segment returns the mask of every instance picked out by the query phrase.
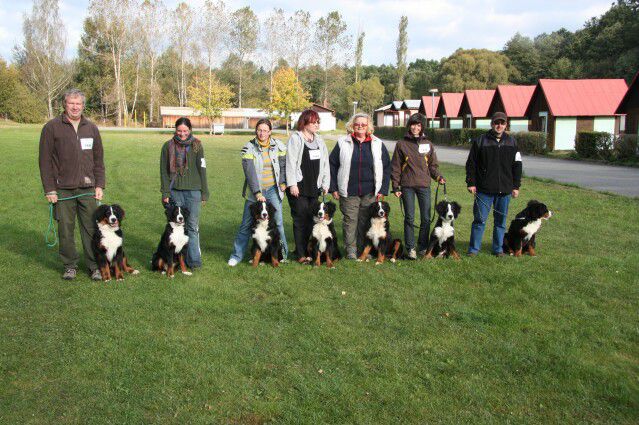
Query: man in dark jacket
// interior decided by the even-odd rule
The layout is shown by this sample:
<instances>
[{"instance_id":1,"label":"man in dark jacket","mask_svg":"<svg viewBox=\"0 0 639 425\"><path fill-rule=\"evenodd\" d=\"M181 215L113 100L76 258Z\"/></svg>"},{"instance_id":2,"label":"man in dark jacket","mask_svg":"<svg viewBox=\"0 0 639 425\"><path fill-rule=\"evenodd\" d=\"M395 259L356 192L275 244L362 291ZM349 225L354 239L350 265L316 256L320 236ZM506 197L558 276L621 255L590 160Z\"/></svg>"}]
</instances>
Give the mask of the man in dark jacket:
<instances>
[{"instance_id":1,"label":"man in dark jacket","mask_svg":"<svg viewBox=\"0 0 639 425\"><path fill-rule=\"evenodd\" d=\"M502 246L506 228L508 208L511 195L516 198L519 194L522 171L522 159L515 139L506 133L507 117L504 112L496 112L491 119L491 130L473 142L466 164L466 181L468 191L475 196L475 200L473 209L474 219L472 224L468 255L475 256L480 249L486 221L492 206L494 221L492 252L495 256L504 256Z\"/></svg>"},{"instance_id":2,"label":"man in dark jacket","mask_svg":"<svg viewBox=\"0 0 639 425\"><path fill-rule=\"evenodd\" d=\"M54 215L58 223L59 251L64 267L63 279L70 280L76 277L79 258L75 245L74 232L76 214L80 222L80 232L86 263L94 280L100 280L101 276L96 264L91 245L94 229L93 215L97 207L97 201L102 200L105 183L105 171L103 159L103 149L100 134L96 126L82 115L85 97L83 93L75 88L65 92L64 113L46 123L41 134L39 149L39 162L41 179L47 200L54 205Z\"/></svg>"}]
</instances>

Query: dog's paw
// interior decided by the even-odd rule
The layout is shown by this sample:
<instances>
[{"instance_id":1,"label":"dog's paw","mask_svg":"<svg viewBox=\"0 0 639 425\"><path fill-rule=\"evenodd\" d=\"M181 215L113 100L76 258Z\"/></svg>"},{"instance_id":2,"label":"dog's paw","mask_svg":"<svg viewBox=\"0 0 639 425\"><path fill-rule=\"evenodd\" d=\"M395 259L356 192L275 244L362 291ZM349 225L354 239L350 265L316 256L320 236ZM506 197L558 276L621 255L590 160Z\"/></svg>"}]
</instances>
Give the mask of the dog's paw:
<instances>
[{"instance_id":1,"label":"dog's paw","mask_svg":"<svg viewBox=\"0 0 639 425\"><path fill-rule=\"evenodd\" d=\"M356 261L359 262L363 262L363 260L359 258L358 257Z\"/></svg>"},{"instance_id":2,"label":"dog's paw","mask_svg":"<svg viewBox=\"0 0 639 425\"><path fill-rule=\"evenodd\" d=\"M138 270L133 270L131 273L131 274L136 275L140 274L140 271Z\"/></svg>"},{"instance_id":3,"label":"dog's paw","mask_svg":"<svg viewBox=\"0 0 639 425\"><path fill-rule=\"evenodd\" d=\"M376 261L375 265L377 266L383 264L382 262Z\"/></svg>"},{"instance_id":4,"label":"dog's paw","mask_svg":"<svg viewBox=\"0 0 639 425\"><path fill-rule=\"evenodd\" d=\"M169 278L173 279L175 276L176 275L172 275L168 276Z\"/></svg>"},{"instance_id":5,"label":"dog's paw","mask_svg":"<svg viewBox=\"0 0 639 425\"><path fill-rule=\"evenodd\" d=\"M396 263L397 260L395 258L391 258L390 261L392 263Z\"/></svg>"},{"instance_id":6,"label":"dog's paw","mask_svg":"<svg viewBox=\"0 0 639 425\"><path fill-rule=\"evenodd\" d=\"M193 273L189 271L184 271L181 273L187 276L191 276Z\"/></svg>"},{"instance_id":7,"label":"dog's paw","mask_svg":"<svg viewBox=\"0 0 639 425\"><path fill-rule=\"evenodd\" d=\"M124 278L119 278L117 279L115 280L117 281L124 281Z\"/></svg>"},{"instance_id":8,"label":"dog's paw","mask_svg":"<svg viewBox=\"0 0 639 425\"><path fill-rule=\"evenodd\" d=\"M161 272L162 275L165 275L166 273L165 269L164 271L163 269Z\"/></svg>"}]
</instances>

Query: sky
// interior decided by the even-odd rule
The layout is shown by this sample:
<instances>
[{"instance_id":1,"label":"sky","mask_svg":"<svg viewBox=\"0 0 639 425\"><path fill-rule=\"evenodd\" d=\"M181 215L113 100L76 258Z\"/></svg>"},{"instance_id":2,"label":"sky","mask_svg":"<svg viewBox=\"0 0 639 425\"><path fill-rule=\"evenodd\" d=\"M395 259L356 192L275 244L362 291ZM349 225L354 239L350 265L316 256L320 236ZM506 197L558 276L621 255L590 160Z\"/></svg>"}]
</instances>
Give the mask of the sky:
<instances>
[{"instance_id":1,"label":"sky","mask_svg":"<svg viewBox=\"0 0 639 425\"><path fill-rule=\"evenodd\" d=\"M451 54L458 48L485 48L498 51L517 32L530 37L546 32L551 32L562 27L572 31L582 28L585 22L591 18L602 14L610 8L611 0L543 0L534 2L515 0L508 1L426 0L327 0L308 2L287 0L275 2L226 0L227 9L234 10L248 5L263 19L275 7L281 8L289 14L300 8L309 11L315 20L331 11L338 10L348 25L348 31L355 37L359 30L366 32L362 62L366 65L392 64L396 62L395 52L400 16L408 15L408 62L418 59L433 59L438 60ZM0 56L7 62L12 62L12 48L22 41L22 22L24 13L31 11L33 1L0 0ZM67 58L75 57L82 30L82 22L88 13L89 0L59 0L61 14L67 33ZM174 9L179 2L175 0L164 0L167 7ZM203 0L187 1L195 9L202 5Z\"/></svg>"}]
</instances>

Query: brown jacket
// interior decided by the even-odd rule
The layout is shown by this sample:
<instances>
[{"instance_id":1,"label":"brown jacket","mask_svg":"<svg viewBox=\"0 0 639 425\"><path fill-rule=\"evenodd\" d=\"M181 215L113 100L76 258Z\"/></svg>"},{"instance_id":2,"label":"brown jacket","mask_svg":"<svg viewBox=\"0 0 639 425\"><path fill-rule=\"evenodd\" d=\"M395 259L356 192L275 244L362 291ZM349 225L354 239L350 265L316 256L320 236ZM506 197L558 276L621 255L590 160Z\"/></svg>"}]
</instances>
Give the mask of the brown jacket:
<instances>
[{"instance_id":1,"label":"brown jacket","mask_svg":"<svg viewBox=\"0 0 639 425\"><path fill-rule=\"evenodd\" d=\"M39 149L39 162L41 179L45 193L62 189L71 189L89 187L105 188L105 169L103 159L103 148L101 138L97 126L82 116L78 128L77 133L65 114L48 121L43 128L41 135Z\"/></svg>"},{"instance_id":2,"label":"brown jacket","mask_svg":"<svg viewBox=\"0 0 639 425\"><path fill-rule=\"evenodd\" d=\"M403 140L397 142L391 162L392 164L391 179L393 191L401 190L402 187L429 187L431 183L431 178L438 179L441 175L439 171L437 157L432 143L424 137L417 139L407 133Z\"/></svg>"}]
</instances>

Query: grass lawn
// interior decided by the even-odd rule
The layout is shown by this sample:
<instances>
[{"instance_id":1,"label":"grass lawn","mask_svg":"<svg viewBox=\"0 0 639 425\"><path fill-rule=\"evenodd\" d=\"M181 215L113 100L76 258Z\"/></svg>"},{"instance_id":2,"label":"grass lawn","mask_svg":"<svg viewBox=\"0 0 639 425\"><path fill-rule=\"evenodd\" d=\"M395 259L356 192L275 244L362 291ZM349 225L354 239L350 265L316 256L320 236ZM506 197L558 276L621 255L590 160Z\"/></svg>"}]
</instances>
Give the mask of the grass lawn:
<instances>
[{"instance_id":1,"label":"grass lawn","mask_svg":"<svg viewBox=\"0 0 639 425\"><path fill-rule=\"evenodd\" d=\"M171 281L147 270L164 225L159 189L159 148L168 136L151 133L103 132L108 180L105 202L122 204L127 213L124 225L127 256L143 273L117 283L92 282L84 273L72 283L62 281L57 249L47 249L43 238L49 216L37 168L39 126L5 126L1 127L0 244L0 423L325 423L639 423L639 249L639 201L525 178L521 197L511 203L511 217L531 199L544 200L556 215L539 230L538 258L496 258L489 255L488 229L482 254L474 259L402 262L375 267L372 263L339 262L335 270L287 264L276 270L266 266L253 270L246 262L230 269L226 264L242 210L242 176L239 151L247 136L203 136L212 198L202 211L201 233L204 267L190 278L180 274ZM462 203L462 212L457 225L460 252L466 252L471 220L471 198L465 189L463 168L443 164L449 197ZM403 235L397 200L391 199L395 235ZM288 206L284 207L288 240L293 240ZM341 239L341 216L336 219Z\"/></svg>"}]
</instances>

